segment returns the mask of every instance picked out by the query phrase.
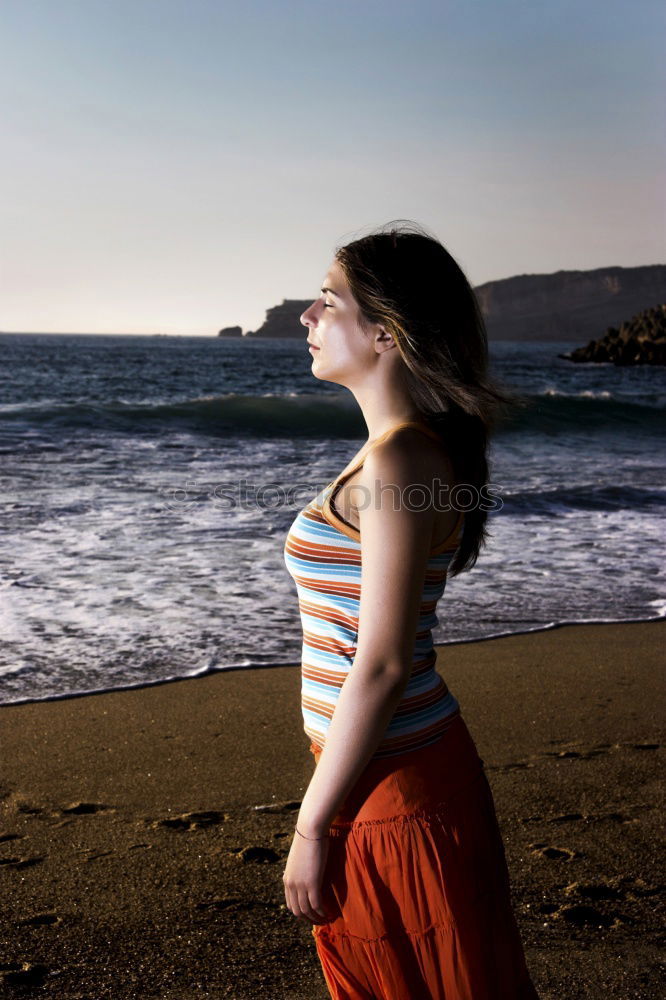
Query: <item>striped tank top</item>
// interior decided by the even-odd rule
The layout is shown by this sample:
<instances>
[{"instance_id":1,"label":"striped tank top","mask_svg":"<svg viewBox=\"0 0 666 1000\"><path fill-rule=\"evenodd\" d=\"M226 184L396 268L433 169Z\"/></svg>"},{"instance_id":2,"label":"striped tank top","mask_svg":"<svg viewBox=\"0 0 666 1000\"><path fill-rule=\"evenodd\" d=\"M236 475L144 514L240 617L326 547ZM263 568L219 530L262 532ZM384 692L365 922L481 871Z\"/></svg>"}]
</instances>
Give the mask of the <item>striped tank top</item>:
<instances>
[{"instance_id":1,"label":"striped tank top","mask_svg":"<svg viewBox=\"0 0 666 1000\"><path fill-rule=\"evenodd\" d=\"M341 484L362 466L365 457L327 486L299 512L288 531L284 548L285 564L296 585L303 633L301 675L301 703L305 733L315 745L323 748L340 689L353 664L357 642L362 560L360 532L340 516L333 506L334 495ZM422 748L438 740L460 711L459 703L435 669L436 653L432 639L432 628L437 625L436 607L445 589L448 567L458 547L465 512L461 512L453 532L444 540L431 547L424 580L413 650L411 674L402 697L372 758L383 758ZM413 425L439 439L435 431L418 421L406 421L379 437L377 442L404 425Z\"/></svg>"}]
</instances>

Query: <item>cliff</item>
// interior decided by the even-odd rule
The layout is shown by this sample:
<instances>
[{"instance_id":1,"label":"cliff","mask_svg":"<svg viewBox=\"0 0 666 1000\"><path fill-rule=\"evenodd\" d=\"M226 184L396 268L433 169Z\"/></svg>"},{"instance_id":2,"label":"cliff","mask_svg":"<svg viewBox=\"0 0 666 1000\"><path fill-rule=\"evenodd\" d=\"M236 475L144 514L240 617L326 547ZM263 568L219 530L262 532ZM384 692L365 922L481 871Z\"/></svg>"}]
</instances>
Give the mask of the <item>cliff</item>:
<instances>
[{"instance_id":1,"label":"cliff","mask_svg":"<svg viewBox=\"0 0 666 1000\"><path fill-rule=\"evenodd\" d=\"M647 303L666 299L666 264L657 264L627 268L616 266L584 271L560 271L550 274L522 275L485 283L474 288L492 340L527 340L531 341L578 340L595 335L624 316L631 315L645 308ZM257 331L249 331L244 336L266 338L305 337L305 329L299 322L300 315L313 301L285 299L282 303L267 310L265 322Z\"/></svg>"},{"instance_id":2,"label":"cliff","mask_svg":"<svg viewBox=\"0 0 666 1000\"><path fill-rule=\"evenodd\" d=\"M666 265L649 265L631 268L609 267L585 271L560 271L547 275L523 275L481 285L475 288L491 339L542 340L578 340L595 334L624 317L644 309L646 304L666 299Z\"/></svg>"},{"instance_id":3,"label":"cliff","mask_svg":"<svg viewBox=\"0 0 666 1000\"><path fill-rule=\"evenodd\" d=\"M311 299L302 300L286 299L280 304L270 308L266 312L266 317L262 326L256 331L249 331L245 332L245 337L274 338L304 338L306 334L305 327L300 324L299 317L312 303Z\"/></svg>"}]
</instances>

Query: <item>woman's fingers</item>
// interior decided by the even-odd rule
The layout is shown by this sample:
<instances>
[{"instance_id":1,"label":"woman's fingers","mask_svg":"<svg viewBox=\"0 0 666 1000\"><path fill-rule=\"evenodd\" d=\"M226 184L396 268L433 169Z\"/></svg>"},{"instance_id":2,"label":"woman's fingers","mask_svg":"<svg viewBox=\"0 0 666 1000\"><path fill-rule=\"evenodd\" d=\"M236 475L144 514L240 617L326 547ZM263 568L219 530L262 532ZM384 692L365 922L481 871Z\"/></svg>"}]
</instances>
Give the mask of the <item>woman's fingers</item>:
<instances>
[{"instance_id":1,"label":"woman's fingers","mask_svg":"<svg viewBox=\"0 0 666 1000\"><path fill-rule=\"evenodd\" d=\"M327 922L328 918L320 897L316 892L309 893L306 887L290 887L285 885L285 896L287 907L294 916L317 924Z\"/></svg>"},{"instance_id":2,"label":"woman's fingers","mask_svg":"<svg viewBox=\"0 0 666 1000\"><path fill-rule=\"evenodd\" d=\"M287 907L294 916L301 918L305 916L300 906L298 888L295 886L285 882L285 896Z\"/></svg>"},{"instance_id":3,"label":"woman's fingers","mask_svg":"<svg viewBox=\"0 0 666 1000\"><path fill-rule=\"evenodd\" d=\"M290 889L285 885L285 899L287 908L293 915L294 911Z\"/></svg>"},{"instance_id":4,"label":"woman's fingers","mask_svg":"<svg viewBox=\"0 0 666 1000\"><path fill-rule=\"evenodd\" d=\"M321 916L316 914L310 902L309 895L307 889L303 887L301 887L298 892L298 902L302 915L312 923L319 923L321 920Z\"/></svg>"},{"instance_id":5,"label":"woman's fingers","mask_svg":"<svg viewBox=\"0 0 666 1000\"><path fill-rule=\"evenodd\" d=\"M321 894L317 889L309 894L311 908L317 917L316 922L328 922L328 918L325 906L322 899Z\"/></svg>"}]
</instances>

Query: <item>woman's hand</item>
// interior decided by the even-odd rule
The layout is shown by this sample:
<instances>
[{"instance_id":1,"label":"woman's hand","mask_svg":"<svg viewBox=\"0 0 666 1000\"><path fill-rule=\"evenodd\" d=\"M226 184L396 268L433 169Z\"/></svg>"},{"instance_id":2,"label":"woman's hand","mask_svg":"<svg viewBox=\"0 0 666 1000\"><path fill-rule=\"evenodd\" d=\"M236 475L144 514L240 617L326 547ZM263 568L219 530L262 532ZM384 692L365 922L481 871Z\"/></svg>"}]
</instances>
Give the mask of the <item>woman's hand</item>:
<instances>
[{"instance_id":1,"label":"woman's hand","mask_svg":"<svg viewBox=\"0 0 666 1000\"><path fill-rule=\"evenodd\" d=\"M287 908L296 916L317 924L326 923L331 919L323 900L323 879L328 853L329 837L315 840L305 839L294 831L294 838L292 842L283 878Z\"/></svg>"}]
</instances>

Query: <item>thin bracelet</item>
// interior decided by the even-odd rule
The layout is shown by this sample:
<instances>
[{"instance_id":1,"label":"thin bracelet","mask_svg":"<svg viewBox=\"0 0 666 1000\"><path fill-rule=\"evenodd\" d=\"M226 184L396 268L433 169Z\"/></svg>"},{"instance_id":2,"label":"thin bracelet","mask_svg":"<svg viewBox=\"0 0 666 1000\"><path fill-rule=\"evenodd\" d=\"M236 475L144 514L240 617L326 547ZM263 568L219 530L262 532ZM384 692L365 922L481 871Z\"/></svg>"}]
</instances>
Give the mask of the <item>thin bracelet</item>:
<instances>
[{"instance_id":1,"label":"thin bracelet","mask_svg":"<svg viewBox=\"0 0 666 1000\"><path fill-rule=\"evenodd\" d=\"M303 839L312 840L319 840L324 839L330 835L326 834L321 837L313 838L311 838L307 837L298 831L297 827L296 826L295 830Z\"/></svg>"}]
</instances>

